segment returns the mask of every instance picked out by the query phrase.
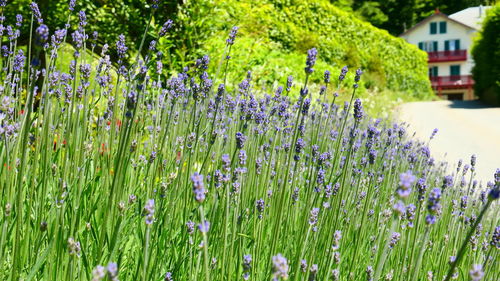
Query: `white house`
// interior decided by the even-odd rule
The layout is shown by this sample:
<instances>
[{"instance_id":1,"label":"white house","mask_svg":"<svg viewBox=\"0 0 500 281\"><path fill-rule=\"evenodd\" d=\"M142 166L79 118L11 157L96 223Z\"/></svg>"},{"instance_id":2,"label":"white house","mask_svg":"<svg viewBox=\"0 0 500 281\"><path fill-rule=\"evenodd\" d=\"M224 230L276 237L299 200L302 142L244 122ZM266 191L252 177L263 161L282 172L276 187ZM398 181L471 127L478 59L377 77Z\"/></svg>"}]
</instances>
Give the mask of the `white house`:
<instances>
[{"instance_id":1,"label":"white house","mask_svg":"<svg viewBox=\"0 0 500 281\"><path fill-rule=\"evenodd\" d=\"M449 99L460 99L470 100L475 98L473 90L474 82L471 75L471 71L474 63L470 52L474 35L480 28L481 22L485 15L485 12L489 7L478 6L480 7L471 7L448 16L442 13L438 10L432 15L426 18L400 35L403 38L408 42L417 46L428 53L428 58L429 74L432 86L439 96Z\"/></svg>"}]
</instances>

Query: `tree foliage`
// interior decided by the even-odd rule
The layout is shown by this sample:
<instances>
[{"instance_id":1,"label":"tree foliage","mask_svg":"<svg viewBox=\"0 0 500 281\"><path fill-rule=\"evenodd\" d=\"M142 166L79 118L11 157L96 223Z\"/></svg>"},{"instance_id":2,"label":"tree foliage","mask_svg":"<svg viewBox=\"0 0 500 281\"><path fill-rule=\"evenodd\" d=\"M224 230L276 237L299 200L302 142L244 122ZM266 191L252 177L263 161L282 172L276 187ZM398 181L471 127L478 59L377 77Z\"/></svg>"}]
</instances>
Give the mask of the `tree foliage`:
<instances>
[{"instance_id":1,"label":"tree foliage","mask_svg":"<svg viewBox=\"0 0 500 281\"><path fill-rule=\"evenodd\" d=\"M356 0L340 0L333 5L327 0L285 0L241 1L203 0L191 1L171 0L162 2L152 18L151 27L146 37L143 52L147 50L149 43L167 19L174 20L174 30L157 42L157 49L163 53L163 61L169 71L178 71L183 66L191 64L202 55L209 54L214 61L219 61L223 54L225 36L233 25L241 26L241 45L233 51L232 56L241 56L238 61L247 62L235 67L234 74L243 77L249 69L268 79L263 84L270 84L287 76L289 71L283 65L294 67L302 64L304 53L314 46L320 50L320 63L323 68L343 66L361 67L367 71L366 83L361 87L405 91L417 95L426 95L431 92L428 80L425 54L414 47L360 20L359 16L383 24L389 21L384 10L385 4L374 1L368 2L356 12L351 10ZM149 3L138 0L101 1L84 0L78 1L73 13L68 13L68 1L58 0L38 0L40 8L51 33L69 23L68 35L77 29L79 20L78 12L83 9L87 15L87 33L91 38L94 31L98 32L96 52L100 54L100 49L105 43L109 44L111 55L115 54L115 43L120 34L124 34L128 45L130 58L134 58L152 10ZM6 15L12 22L18 12L24 15L23 33L29 33L29 0L12 0ZM319 71L312 79L322 81ZM67 41L72 42L70 34Z\"/></svg>"},{"instance_id":2,"label":"tree foliage","mask_svg":"<svg viewBox=\"0 0 500 281\"><path fill-rule=\"evenodd\" d=\"M65 0L36 0L44 19L44 23L48 26L51 34L57 29L62 29L67 24L69 24L68 32L69 38L71 33L78 28L78 12L82 10L86 12L88 25L87 32L90 38L93 32L98 32L97 49L98 51L105 43L109 44L112 50L117 39L120 34L124 34L126 38L133 50L138 48L150 15L152 11L151 7L147 1L135 0L101 0L97 1L89 0L82 0L76 1L76 5L72 13L68 13L69 5L69 1ZM16 14L22 14L25 20L21 28L21 34L28 34L30 28L29 19L31 18L29 4L33 1L29 0L14 0L8 2L9 9L5 9L5 15L8 21L14 22ZM178 1L174 0L161 1L159 9L155 12L152 25L158 29L167 19L176 17L178 10ZM152 40L153 36L146 36L146 43ZM71 39L67 41L71 44Z\"/></svg>"},{"instance_id":3,"label":"tree foliage","mask_svg":"<svg viewBox=\"0 0 500 281\"><path fill-rule=\"evenodd\" d=\"M475 93L483 100L492 104L500 105L500 19L500 3L488 10L487 15L483 23L482 29L479 35L476 39L472 51L472 55L475 61L475 65L472 71L475 82Z\"/></svg>"},{"instance_id":4,"label":"tree foliage","mask_svg":"<svg viewBox=\"0 0 500 281\"><path fill-rule=\"evenodd\" d=\"M392 35L398 35L431 14L437 9L446 14L451 14L469 7L485 5L494 1L490 0L383 0L331 0L332 3L338 7L347 11L355 11L356 15L362 19L372 23L374 26L388 30Z\"/></svg>"}]
</instances>

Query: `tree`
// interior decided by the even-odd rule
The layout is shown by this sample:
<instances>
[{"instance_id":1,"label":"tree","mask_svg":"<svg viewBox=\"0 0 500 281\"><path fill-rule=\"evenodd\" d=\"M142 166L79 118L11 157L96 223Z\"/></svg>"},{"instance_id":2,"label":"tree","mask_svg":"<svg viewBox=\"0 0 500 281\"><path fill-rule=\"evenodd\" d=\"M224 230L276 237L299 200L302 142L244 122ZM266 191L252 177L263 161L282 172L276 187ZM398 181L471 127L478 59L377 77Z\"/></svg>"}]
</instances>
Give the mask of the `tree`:
<instances>
[{"instance_id":1,"label":"tree","mask_svg":"<svg viewBox=\"0 0 500 281\"><path fill-rule=\"evenodd\" d=\"M114 44L120 34L124 34L131 50L137 50L149 19L152 10L150 5L146 1L138 0L102 0L98 1L86 0L82 0L76 1L76 5L71 13L68 12L69 5L67 0L38 0L37 3L41 11L44 22L49 28L51 35L57 29L63 29L69 22L68 35L68 42L73 44L70 34L78 28L79 20L78 12L84 10L87 16L86 34L90 37L93 32L98 32L97 46L96 51L100 52L101 47L106 43L110 45L111 56L115 56L114 48ZM29 7L32 0L16 0L8 2L8 6L5 10L6 21L11 24L15 22L16 14L22 14L24 21L21 30L21 34L28 34L30 27L31 11ZM153 30L157 31L162 24L168 19L175 19L179 5L184 1L180 0L171 0L169 1L162 1L152 20ZM146 44L153 40L154 32L151 30L146 39ZM28 41L22 41L20 45L26 45ZM34 30L38 26L35 21Z\"/></svg>"},{"instance_id":2,"label":"tree","mask_svg":"<svg viewBox=\"0 0 500 281\"><path fill-rule=\"evenodd\" d=\"M477 96L484 101L496 105L500 105L500 36L497 35L500 34L500 4L498 4L487 11L487 15L483 23L482 29L473 46L472 53L475 63L472 72L475 83L474 89Z\"/></svg>"}]
</instances>

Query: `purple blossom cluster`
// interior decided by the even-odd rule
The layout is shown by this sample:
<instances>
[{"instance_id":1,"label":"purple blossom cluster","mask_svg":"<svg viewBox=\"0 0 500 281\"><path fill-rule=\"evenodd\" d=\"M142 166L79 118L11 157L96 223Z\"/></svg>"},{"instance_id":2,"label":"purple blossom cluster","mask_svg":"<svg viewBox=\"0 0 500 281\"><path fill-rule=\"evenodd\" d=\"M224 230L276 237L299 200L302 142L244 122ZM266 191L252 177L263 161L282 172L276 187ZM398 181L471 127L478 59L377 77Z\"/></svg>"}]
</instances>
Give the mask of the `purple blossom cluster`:
<instances>
[{"instance_id":1,"label":"purple blossom cluster","mask_svg":"<svg viewBox=\"0 0 500 281\"><path fill-rule=\"evenodd\" d=\"M487 212L500 196L500 169L495 173L494 180L486 185L474 178L478 159L473 155L468 164L461 161L452 170L432 157L429 142L413 139L406 125L369 117L356 91L363 72L360 68L351 74L345 66L340 71L337 92L331 93L331 71L313 78L320 48L307 51L304 81L296 81L288 73L273 84L261 85L260 77L248 69L236 82L227 72L232 48L237 48L238 27L233 27L225 41L224 58L218 62L206 54L180 69L167 69L162 43L175 26L171 19L156 27L135 61L130 61L130 54L136 53L123 34L112 43L103 45L98 58L92 61L83 53L88 43L95 49L100 34L90 31L93 17L80 10L70 34L68 27L49 31L35 2L29 6L36 21L33 45L41 55L56 61L66 41L76 49L65 70L57 63L44 65L40 58L15 46L19 36L17 28L27 24L17 15L13 26L3 28L6 45L1 46L3 83L0 87L0 154L4 160L0 182L6 188L1 201L5 232L2 236L2 256L7 262L0 265L15 280L24 277L20 269L35 268L33 276L52 276L56 279L82 279L76 269L84 268L92 280L117 280L120 273L124 278L178 280L237 280L337 280L366 278L370 280L421 280L426 273L419 270L444 266L436 256L453 256L449 264L452 274L462 259L466 259L470 279L486 278L493 255L487 252L500 249L500 228ZM30 252L29 243L19 242L24 235L49 257L62 261L63 277L46 262L40 266L37 256L20 257ZM349 92L339 88L346 78L355 80ZM441 264L419 266L419 256ZM160 1L151 1L151 12L159 12ZM104 258L116 258L118 262L102 266ZM211 74L215 63L221 64L221 73ZM69 10L74 12L76 1L69 1ZM440 269L426 275L443 274ZM475 253L467 256L467 246ZM485 266L473 264L482 259ZM463 239L465 247L457 247Z\"/></svg>"}]
</instances>

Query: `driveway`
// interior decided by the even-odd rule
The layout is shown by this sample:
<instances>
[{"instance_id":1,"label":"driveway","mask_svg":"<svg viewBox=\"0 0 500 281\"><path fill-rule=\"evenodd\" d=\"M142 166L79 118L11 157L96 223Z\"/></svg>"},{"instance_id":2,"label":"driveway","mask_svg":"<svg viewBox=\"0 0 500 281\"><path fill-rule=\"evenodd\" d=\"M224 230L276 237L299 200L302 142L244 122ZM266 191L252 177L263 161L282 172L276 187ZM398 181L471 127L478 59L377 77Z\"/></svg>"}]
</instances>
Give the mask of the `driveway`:
<instances>
[{"instance_id":1,"label":"driveway","mask_svg":"<svg viewBox=\"0 0 500 281\"><path fill-rule=\"evenodd\" d=\"M464 163L470 163L470 156L475 153L477 157L476 172L476 179L483 181L483 186L488 181L492 181L494 172L500 167L500 108L488 107L477 101L436 101L432 102L417 102L404 104L398 107L396 116L400 121L404 121L410 124L408 133L416 132L416 137L426 141L436 127L439 131L430 144L431 155L438 161L447 161L450 165L450 169L454 169L459 159L463 159Z\"/></svg>"}]
</instances>

